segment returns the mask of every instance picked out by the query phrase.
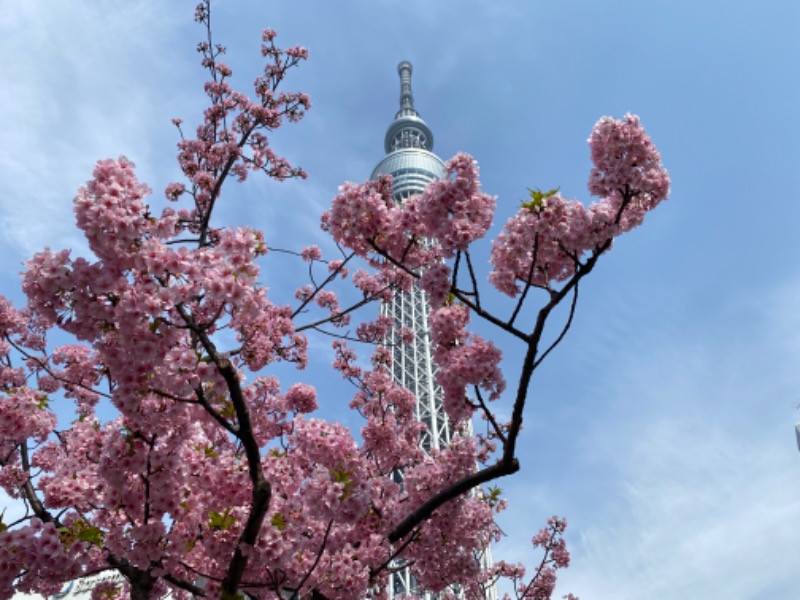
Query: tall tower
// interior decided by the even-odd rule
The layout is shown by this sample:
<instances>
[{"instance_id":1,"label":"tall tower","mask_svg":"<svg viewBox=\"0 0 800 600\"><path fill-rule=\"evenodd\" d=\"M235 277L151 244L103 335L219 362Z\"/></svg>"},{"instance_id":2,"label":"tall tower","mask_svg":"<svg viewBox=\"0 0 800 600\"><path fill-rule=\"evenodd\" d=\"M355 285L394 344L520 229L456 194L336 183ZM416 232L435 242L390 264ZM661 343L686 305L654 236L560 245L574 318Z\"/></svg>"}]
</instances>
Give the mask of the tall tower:
<instances>
[{"instance_id":1,"label":"tall tower","mask_svg":"<svg viewBox=\"0 0 800 600\"><path fill-rule=\"evenodd\" d=\"M392 302L381 306L382 313L391 317L395 324L389 342L393 350L392 376L394 380L412 392L417 399L416 417L428 427L419 441L424 450L439 449L449 445L453 431L443 407L443 393L436 380L436 366L433 361L428 322L429 306L425 293L415 285L408 293L396 294ZM415 109L411 85L412 66L410 62L404 61L397 65L401 83L400 108L386 133L384 144L386 155L372 171L372 180L389 173L393 178L393 197L396 202L402 202L412 196L423 192L428 183L446 177L446 169L443 161L433 153L433 134ZM415 595L428 600L433 600L433 594L419 590L416 582L407 568L390 575L389 591L391 596ZM412 344L400 344L399 327L406 327L415 333ZM491 564L490 551L488 547L479 558L484 565ZM487 600L497 600L496 591L493 587L487 591Z\"/></svg>"},{"instance_id":2,"label":"tall tower","mask_svg":"<svg viewBox=\"0 0 800 600\"><path fill-rule=\"evenodd\" d=\"M416 417L428 427L421 440L422 447L426 450L444 448L451 440L451 426L443 409L441 389L436 381L436 368L433 361L428 328L429 305L423 291L415 286L409 293L396 295L392 302L383 306L382 312L394 318L395 326L390 342L393 349L392 373L394 380L412 392L417 399ZM433 133L415 110L411 85L412 64L404 60L397 66L401 82L400 109L386 132L384 144L386 155L374 169L370 178L375 179L385 174L392 175L394 182L393 196L396 202L402 202L411 196L422 192L429 182L443 178L446 173L444 162L433 153ZM403 345L398 338L398 329L403 326L415 332L414 343Z\"/></svg>"}]
</instances>

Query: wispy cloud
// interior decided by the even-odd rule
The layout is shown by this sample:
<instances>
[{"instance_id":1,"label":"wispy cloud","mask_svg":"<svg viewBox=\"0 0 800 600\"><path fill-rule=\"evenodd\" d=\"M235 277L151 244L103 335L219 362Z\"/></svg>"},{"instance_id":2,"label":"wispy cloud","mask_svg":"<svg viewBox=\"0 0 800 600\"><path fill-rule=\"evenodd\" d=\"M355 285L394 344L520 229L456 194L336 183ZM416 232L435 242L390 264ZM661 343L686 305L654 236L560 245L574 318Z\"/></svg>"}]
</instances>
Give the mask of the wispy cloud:
<instances>
[{"instance_id":1,"label":"wispy cloud","mask_svg":"<svg viewBox=\"0 0 800 600\"><path fill-rule=\"evenodd\" d=\"M0 168L5 186L0 198L3 243L7 246L3 262L4 270L45 245L80 247L80 241L73 231L70 200L80 184L90 178L92 165L96 159L128 152L134 159L150 158L149 125L158 120L169 123L164 112L167 99L159 86L147 86L147 80L167 80L169 66L163 57L169 54L169 29L175 23L158 2L139 2L128 5L100 2L78 1L62 5L33 0L25 3L4 3L0 23L0 51L6 56L0 107L5 116L4 143L0 153Z\"/></svg>"},{"instance_id":2,"label":"wispy cloud","mask_svg":"<svg viewBox=\"0 0 800 600\"><path fill-rule=\"evenodd\" d=\"M797 567L800 554L800 463L793 432L794 406L787 390L796 389L796 366L800 361L799 336L787 332L786 311L800 302L800 285L788 285L761 296L721 299L718 314L690 331L669 317L627 348L624 341L606 348L607 358L616 368L596 380L594 393L605 400L584 411L592 416L576 422L579 441L566 445L563 469L572 473L568 486L559 487L547 471L544 483L514 486L514 495L524 497L526 486L536 509L554 504L574 518L570 541L574 565L563 575L559 589L590 598L682 599L689 598L753 599L794 597L800 583ZM530 563L531 550L517 541L508 551L515 558ZM539 527L521 511L514 511L513 517ZM720 327L739 320L743 328L724 331Z\"/></svg>"}]
</instances>

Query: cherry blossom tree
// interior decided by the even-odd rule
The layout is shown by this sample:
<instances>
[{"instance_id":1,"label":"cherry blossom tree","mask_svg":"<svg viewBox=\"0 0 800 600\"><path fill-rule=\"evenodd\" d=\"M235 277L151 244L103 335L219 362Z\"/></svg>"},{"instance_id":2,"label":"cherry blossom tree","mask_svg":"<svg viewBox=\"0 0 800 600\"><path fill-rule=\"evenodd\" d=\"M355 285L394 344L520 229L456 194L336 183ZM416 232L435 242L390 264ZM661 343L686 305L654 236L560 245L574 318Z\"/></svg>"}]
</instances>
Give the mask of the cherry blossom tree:
<instances>
[{"instance_id":1,"label":"cherry blossom tree","mask_svg":"<svg viewBox=\"0 0 800 600\"><path fill-rule=\"evenodd\" d=\"M169 206L156 215L145 200L151 193L127 158L98 161L91 180L78 191L73 209L94 258L73 257L69 250L44 250L29 260L22 280L28 306L17 308L0 296L0 486L27 508L22 519L0 521L0 598L19 590L55 594L66 580L113 569L125 576L124 590L98 585L93 596L257 598L386 598L388 574L403 562L426 590L479 599L498 578L510 578L517 598L551 598L557 570L570 562L563 538L566 521L554 517L533 540L543 557L529 580L522 567L500 561L487 568L475 557L501 534L493 518L505 503L490 482L518 471L517 446L532 377L572 324L580 285L617 236L641 224L645 214L668 196L669 180L658 153L635 116L600 119L588 139L593 163L588 190L599 199L588 208L553 191L533 191L492 244L490 286L514 300L510 314L493 313L489 289L478 280L471 248L491 227L496 200L482 191L475 160L463 153L447 162L447 177L402 204L393 202L391 178L344 185L321 221L339 248L337 256L325 257L317 246L296 249L297 259L308 263L310 277L289 305L273 303L259 277L259 258L269 251L263 235L253 229L212 224L224 190L258 172L278 181L306 175L272 150L268 134L285 123L299 121L310 106L307 95L282 90L287 73L308 57L304 47L278 48L275 31L264 30L262 52L266 65L250 97L232 88L223 48L211 41L210 0L203 0L195 15L208 35L198 48L210 77L205 89L209 104L193 136L175 119L182 181L165 186ZM415 285L427 291L431 307L430 329L446 411L459 432L448 448L424 452L418 442L424 425L414 419L415 398L390 378L391 353L384 343L393 323L365 306L385 302ZM306 366L309 336L321 330L334 334L335 370L355 386L350 406L365 419L360 435L317 416L317 390L306 382L283 385L269 370L280 362ZM485 320L499 336L510 336L526 349L519 373L503 374L498 346L469 329L472 319ZM562 303L567 315L556 336L545 337L545 326ZM54 407L72 405L74 421L59 427ZM54 348L47 340L52 329L74 341ZM340 303L345 286L355 286L357 302ZM487 424L474 436L467 424L476 415ZM510 405L511 420L501 421L496 406ZM369 348L370 366L359 360L355 348ZM100 418L98 406L113 407L113 419Z\"/></svg>"}]
</instances>

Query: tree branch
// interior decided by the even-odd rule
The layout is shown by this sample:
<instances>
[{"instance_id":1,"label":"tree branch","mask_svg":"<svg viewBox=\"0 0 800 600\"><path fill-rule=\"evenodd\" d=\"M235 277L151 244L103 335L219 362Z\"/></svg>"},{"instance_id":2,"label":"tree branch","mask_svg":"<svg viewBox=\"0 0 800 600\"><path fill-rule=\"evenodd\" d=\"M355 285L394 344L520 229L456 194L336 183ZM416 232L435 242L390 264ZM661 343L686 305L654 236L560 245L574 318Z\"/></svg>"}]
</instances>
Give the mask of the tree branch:
<instances>
[{"instance_id":1,"label":"tree branch","mask_svg":"<svg viewBox=\"0 0 800 600\"><path fill-rule=\"evenodd\" d=\"M227 593L235 595L248 561L242 549L245 545L254 546L270 504L272 490L271 485L265 478L261 464L260 448L255 438L248 407L242 390L238 372L230 361L219 354L205 330L195 325L194 320L183 305L177 305L177 311L190 327L216 366L225 381L236 415L239 426L234 434L243 446L248 466L248 472L251 483L251 502L246 521L222 583L222 588Z\"/></svg>"}]
</instances>

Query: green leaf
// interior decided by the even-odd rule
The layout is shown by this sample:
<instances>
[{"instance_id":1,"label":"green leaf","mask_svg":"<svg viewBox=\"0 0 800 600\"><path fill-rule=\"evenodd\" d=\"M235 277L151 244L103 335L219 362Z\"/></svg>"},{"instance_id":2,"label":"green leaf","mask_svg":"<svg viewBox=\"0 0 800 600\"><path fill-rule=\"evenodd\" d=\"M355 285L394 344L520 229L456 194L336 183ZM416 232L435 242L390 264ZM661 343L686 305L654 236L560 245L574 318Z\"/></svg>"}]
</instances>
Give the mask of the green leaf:
<instances>
[{"instance_id":1,"label":"green leaf","mask_svg":"<svg viewBox=\"0 0 800 600\"><path fill-rule=\"evenodd\" d=\"M233 420L236 415L235 407L232 402L229 401L224 404L223 408L220 412L221 416L229 420Z\"/></svg>"},{"instance_id":2,"label":"green leaf","mask_svg":"<svg viewBox=\"0 0 800 600\"><path fill-rule=\"evenodd\" d=\"M102 591L102 598L105 598L109 600L113 600L121 595L121 590L120 585L116 587L107 589Z\"/></svg>"},{"instance_id":3,"label":"green leaf","mask_svg":"<svg viewBox=\"0 0 800 600\"><path fill-rule=\"evenodd\" d=\"M40 398L38 403L37 404L37 408L41 410L48 409L49 407L49 398L46 394Z\"/></svg>"},{"instance_id":4,"label":"green leaf","mask_svg":"<svg viewBox=\"0 0 800 600\"><path fill-rule=\"evenodd\" d=\"M209 528L213 529L226 531L230 529L235 522L235 518L230 513L230 508L226 508L223 514L213 510L209 512Z\"/></svg>"},{"instance_id":5,"label":"green leaf","mask_svg":"<svg viewBox=\"0 0 800 600\"><path fill-rule=\"evenodd\" d=\"M531 200L522 203L522 207L531 210L539 210L545 206L545 200L553 196L558 193L560 187L543 192L539 189L529 189L529 193Z\"/></svg>"},{"instance_id":6,"label":"green leaf","mask_svg":"<svg viewBox=\"0 0 800 600\"><path fill-rule=\"evenodd\" d=\"M493 508L498 504L501 500L502 489L493 485L492 487L489 487L485 494L485 499L488 505Z\"/></svg>"},{"instance_id":7,"label":"green leaf","mask_svg":"<svg viewBox=\"0 0 800 600\"><path fill-rule=\"evenodd\" d=\"M203 447L198 446L197 449L203 451L205 458L216 458L220 455L216 452L214 444L209 444Z\"/></svg>"},{"instance_id":8,"label":"green leaf","mask_svg":"<svg viewBox=\"0 0 800 600\"><path fill-rule=\"evenodd\" d=\"M104 533L99 527L91 525L82 519L77 519L72 524L72 528L64 526L57 530L59 535L60 541L66 550L76 541L83 541L99 547L103 546L104 537Z\"/></svg>"},{"instance_id":9,"label":"green leaf","mask_svg":"<svg viewBox=\"0 0 800 600\"><path fill-rule=\"evenodd\" d=\"M350 495L353 482L351 478L352 472L344 469L337 469L330 469L330 473L335 483L342 483L344 487L342 494L339 498L341 501Z\"/></svg>"},{"instance_id":10,"label":"green leaf","mask_svg":"<svg viewBox=\"0 0 800 600\"><path fill-rule=\"evenodd\" d=\"M285 519L281 513L277 513L271 518L271 523L274 527L280 531L283 531L286 527L286 523Z\"/></svg>"},{"instance_id":11,"label":"green leaf","mask_svg":"<svg viewBox=\"0 0 800 600\"><path fill-rule=\"evenodd\" d=\"M95 526L85 526L75 533L78 540L84 541L99 547L102 546L104 538L104 534L102 530Z\"/></svg>"},{"instance_id":12,"label":"green leaf","mask_svg":"<svg viewBox=\"0 0 800 600\"><path fill-rule=\"evenodd\" d=\"M343 469L331 469L331 474L335 482L340 483L347 485L349 484L352 485L352 482L350 478L351 472L347 470Z\"/></svg>"}]
</instances>

